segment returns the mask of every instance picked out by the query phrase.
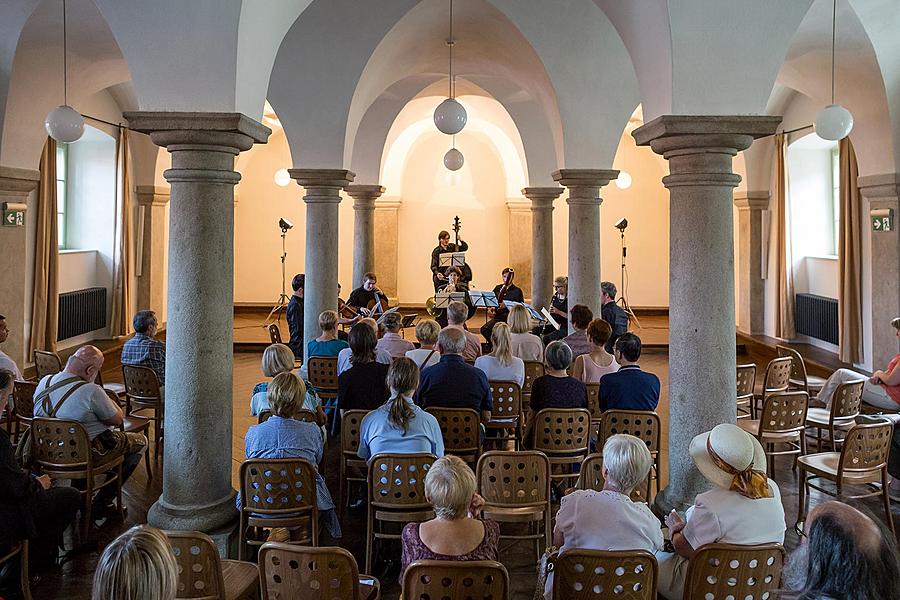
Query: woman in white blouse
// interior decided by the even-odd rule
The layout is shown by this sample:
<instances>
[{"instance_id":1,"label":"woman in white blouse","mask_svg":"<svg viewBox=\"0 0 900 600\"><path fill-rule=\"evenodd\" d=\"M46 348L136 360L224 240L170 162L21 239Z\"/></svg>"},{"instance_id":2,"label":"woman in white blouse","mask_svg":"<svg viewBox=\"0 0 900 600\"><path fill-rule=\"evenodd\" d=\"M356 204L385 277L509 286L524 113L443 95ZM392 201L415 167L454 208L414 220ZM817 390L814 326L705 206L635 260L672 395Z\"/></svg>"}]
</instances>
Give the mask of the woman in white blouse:
<instances>
[{"instance_id":1,"label":"woman in white blouse","mask_svg":"<svg viewBox=\"0 0 900 600\"><path fill-rule=\"evenodd\" d=\"M511 350L513 355L525 361L543 361L543 345L539 337L531 333L531 318L526 308L522 305L514 305L511 310L507 321L511 331Z\"/></svg>"},{"instance_id":2,"label":"woman in white blouse","mask_svg":"<svg viewBox=\"0 0 900 600\"><path fill-rule=\"evenodd\" d=\"M525 376L524 361L520 358L513 356L511 348L511 338L510 327L505 323L500 322L494 325L491 334L491 339L493 350L491 354L478 357L474 365L485 373L489 381L514 381L522 388Z\"/></svg>"}]
</instances>

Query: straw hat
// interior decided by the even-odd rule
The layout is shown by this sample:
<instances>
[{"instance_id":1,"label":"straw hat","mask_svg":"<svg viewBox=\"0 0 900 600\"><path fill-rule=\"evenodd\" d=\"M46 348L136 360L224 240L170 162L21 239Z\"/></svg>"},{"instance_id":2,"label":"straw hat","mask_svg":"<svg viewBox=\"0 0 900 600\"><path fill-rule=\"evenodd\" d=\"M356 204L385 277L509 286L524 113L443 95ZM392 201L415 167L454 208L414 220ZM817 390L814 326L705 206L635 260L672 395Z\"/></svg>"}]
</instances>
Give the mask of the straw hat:
<instances>
[{"instance_id":1,"label":"straw hat","mask_svg":"<svg viewBox=\"0 0 900 600\"><path fill-rule=\"evenodd\" d=\"M766 455L758 440L734 424L720 424L710 431L695 436L691 442L689 452L695 464L707 480L721 488L730 489L734 476L717 467L707 450L707 439L711 448L722 460L738 471L744 471L752 462L754 471L766 472Z\"/></svg>"}]
</instances>

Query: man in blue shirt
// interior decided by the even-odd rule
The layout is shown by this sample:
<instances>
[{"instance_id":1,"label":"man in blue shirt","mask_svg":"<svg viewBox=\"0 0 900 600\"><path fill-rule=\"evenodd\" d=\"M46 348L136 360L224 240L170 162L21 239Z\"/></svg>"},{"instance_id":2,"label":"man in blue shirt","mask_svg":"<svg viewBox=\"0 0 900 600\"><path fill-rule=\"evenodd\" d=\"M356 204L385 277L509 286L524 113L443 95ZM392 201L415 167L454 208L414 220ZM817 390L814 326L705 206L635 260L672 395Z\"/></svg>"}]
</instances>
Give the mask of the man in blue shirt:
<instances>
[{"instance_id":1,"label":"man in blue shirt","mask_svg":"<svg viewBox=\"0 0 900 600\"><path fill-rule=\"evenodd\" d=\"M600 407L602 411L611 409L652 411L656 409L659 400L660 382L656 375L642 371L638 363L641 353L641 339L631 332L621 335L616 341L614 355L620 367L617 372L604 375L601 380L599 391Z\"/></svg>"},{"instance_id":2,"label":"man in blue shirt","mask_svg":"<svg viewBox=\"0 0 900 600\"><path fill-rule=\"evenodd\" d=\"M470 408L480 413L483 422L489 421L492 408L492 397L487 377L483 371L467 364L461 355L466 346L466 336L464 330L453 328L445 328L438 334L437 349L441 356L440 362L423 370L418 390L416 394L416 403L426 409L430 407L457 408Z\"/></svg>"},{"instance_id":3,"label":"man in blue shirt","mask_svg":"<svg viewBox=\"0 0 900 600\"><path fill-rule=\"evenodd\" d=\"M162 393L165 382L165 365L166 357L165 344L155 338L158 328L158 321L154 311L150 310L141 310L136 313L133 319L133 327L136 334L123 345L120 362L124 365L147 367L155 372Z\"/></svg>"},{"instance_id":4,"label":"man in blue shirt","mask_svg":"<svg viewBox=\"0 0 900 600\"><path fill-rule=\"evenodd\" d=\"M303 355L304 345L303 339L304 333L304 294L305 274L296 274L292 280L292 284L293 293L286 310L286 316L290 334L290 339L288 345L291 349L296 357L302 359Z\"/></svg>"}]
</instances>

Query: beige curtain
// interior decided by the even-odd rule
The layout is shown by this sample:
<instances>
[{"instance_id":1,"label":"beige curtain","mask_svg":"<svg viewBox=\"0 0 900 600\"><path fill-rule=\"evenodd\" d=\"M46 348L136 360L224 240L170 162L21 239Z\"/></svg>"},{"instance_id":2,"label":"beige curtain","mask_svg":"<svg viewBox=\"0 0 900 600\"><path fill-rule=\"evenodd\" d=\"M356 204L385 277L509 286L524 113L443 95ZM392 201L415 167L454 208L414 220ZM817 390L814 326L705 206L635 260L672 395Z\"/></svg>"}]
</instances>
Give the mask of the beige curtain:
<instances>
[{"instance_id":1,"label":"beige curtain","mask_svg":"<svg viewBox=\"0 0 900 600\"><path fill-rule=\"evenodd\" d=\"M130 333L130 318L132 291L132 206L132 172L129 147L128 130L120 126L117 139L116 186L116 220L113 269L113 290L111 304L110 333L112 337L124 336Z\"/></svg>"},{"instance_id":2,"label":"beige curtain","mask_svg":"<svg viewBox=\"0 0 900 600\"><path fill-rule=\"evenodd\" d=\"M775 146L775 168L774 179L775 233L774 237L776 254L777 280L775 336L784 339L791 339L796 336L794 320L794 301L793 268L790 232L790 212L788 200L788 186L786 158L787 143L784 134L774 135Z\"/></svg>"},{"instance_id":3,"label":"beige curtain","mask_svg":"<svg viewBox=\"0 0 900 600\"><path fill-rule=\"evenodd\" d=\"M861 340L862 321L861 298L861 238L862 228L860 208L861 204L857 182L858 168L855 152L849 137L839 141L840 187L839 259L839 353L841 361L848 363L859 363L862 355Z\"/></svg>"},{"instance_id":4,"label":"beige curtain","mask_svg":"<svg viewBox=\"0 0 900 600\"><path fill-rule=\"evenodd\" d=\"M40 178L37 195L33 289L31 331L29 346L29 357L37 349L41 350L56 351L58 324L58 237L57 218L56 143L53 139L48 138L43 150L40 163Z\"/></svg>"}]
</instances>

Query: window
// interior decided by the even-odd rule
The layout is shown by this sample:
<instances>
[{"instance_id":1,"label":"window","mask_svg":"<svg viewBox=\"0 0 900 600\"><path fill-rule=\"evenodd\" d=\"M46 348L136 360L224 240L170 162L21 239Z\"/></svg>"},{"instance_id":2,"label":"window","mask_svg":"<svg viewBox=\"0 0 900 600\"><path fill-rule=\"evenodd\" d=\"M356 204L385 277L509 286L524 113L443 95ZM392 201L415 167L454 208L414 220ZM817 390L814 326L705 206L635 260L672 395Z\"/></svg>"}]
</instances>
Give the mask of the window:
<instances>
[{"instance_id":1,"label":"window","mask_svg":"<svg viewBox=\"0 0 900 600\"><path fill-rule=\"evenodd\" d=\"M839 148L835 147L832 151L831 155L832 159L832 180L833 194L832 198L833 230L833 254L838 255L840 251L839 245L840 235L839 237L840 225L840 206L841 202L840 195L840 161Z\"/></svg>"},{"instance_id":2,"label":"window","mask_svg":"<svg viewBox=\"0 0 900 600\"><path fill-rule=\"evenodd\" d=\"M67 200L66 195L67 165L68 145L64 143L58 143L56 151L57 214L58 240L58 246L61 250L67 248L66 241L66 212Z\"/></svg>"}]
</instances>

